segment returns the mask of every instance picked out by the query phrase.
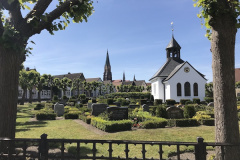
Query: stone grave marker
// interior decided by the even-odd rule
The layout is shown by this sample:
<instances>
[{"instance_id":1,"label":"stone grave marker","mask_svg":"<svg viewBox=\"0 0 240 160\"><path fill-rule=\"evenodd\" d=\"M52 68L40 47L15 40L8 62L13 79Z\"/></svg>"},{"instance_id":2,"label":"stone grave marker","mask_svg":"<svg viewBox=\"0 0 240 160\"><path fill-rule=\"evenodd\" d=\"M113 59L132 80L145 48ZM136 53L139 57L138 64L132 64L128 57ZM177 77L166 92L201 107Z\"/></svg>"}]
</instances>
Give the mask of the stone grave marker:
<instances>
[{"instance_id":1,"label":"stone grave marker","mask_svg":"<svg viewBox=\"0 0 240 160\"><path fill-rule=\"evenodd\" d=\"M58 117L61 116L63 116L64 112L64 105L63 104L59 104L58 101L54 106L54 113L56 113Z\"/></svg>"},{"instance_id":2,"label":"stone grave marker","mask_svg":"<svg viewBox=\"0 0 240 160\"><path fill-rule=\"evenodd\" d=\"M183 110L180 108L175 106L171 106L166 109L167 110L168 118L173 119L179 119L184 118L183 114Z\"/></svg>"},{"instance_id":3,"label":"stone grave marker","mask_svg":"<svg viewBox=\"0 0 240 160\"><path fill-rule=\"evenodd\" d=\"M91 107L92 111L92 115L97 116L102 113L106 111L108 106L107 104L101 104L93 103Z\"/></svg>"},{"instance_id":4,"label":"stone grave marker","mask_svg":"<svg viewBox=\"0 0 240 160\"><path fill-rule=\"evenodd\" d=\"M142 107L143 111L145 111L149 112L149 105L145 104L143 104Z\"/></svg>"},{"instance_id":5,"label":"stone grave marker","mask_svg":"<svg viewBox=\"0 0 240 160\"><path fill-rule=\"evenodd\" d=\"M139 105L130 104L128 108L135 109L135 108L139 108L141 106Z\"/></svg>"},{"instance_id":6,"label":"stone grave marker","mask_svg":"<svg viewBox=\"0 0 240 160\"><path fill-rule=\"evenodd\" d=\"M93 109L91 108L93 103L88 103L87 106L88 104L88 109Z\"/></svg>"},{"instance_id":7,"label":"stone grave marker","mask_svg":"<svg viewBox=\"0 0 240 160\"><path fill-rule=\"evenodd\" d=\"M109 107L108 106L107 111L109 114L109 119L112 120L119 120L128 119L128 107Z\"/></svg>"}]
</instances>

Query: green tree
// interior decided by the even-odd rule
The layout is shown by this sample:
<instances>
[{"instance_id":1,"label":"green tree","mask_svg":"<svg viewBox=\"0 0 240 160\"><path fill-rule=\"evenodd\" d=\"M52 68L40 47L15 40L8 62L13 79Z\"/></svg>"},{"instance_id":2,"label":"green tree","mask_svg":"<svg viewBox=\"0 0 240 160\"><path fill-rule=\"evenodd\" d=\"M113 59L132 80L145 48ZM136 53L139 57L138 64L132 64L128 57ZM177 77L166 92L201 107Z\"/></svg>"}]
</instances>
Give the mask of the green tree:
<instances>
[{"instance_id":1,"label":"green tree","mask_svg":"<svg viewBox=\"0 0 240 160\"><path fill-rule=\"evenodd\" d=\"M55 85L54 81L54 77L52 75L48 74L43 74L42 77L44 77L45 81L44 87L45 86L51 87L50 88L51 96L51 100L53 97L53 88Z\"/></svg>"},{"instance_id":2,"label":"green tree","mask_svg":"<svg viewBox=\"0 0 240 160\"><path fill-rule=\"evenodd\" d=\"M213 83L211 82L207 83L205 85L205 96L208 97L213 97Z\"/></svg>"},{"instance_id":3,"label":"green tree","mask_svg":"<svg viewBox=\"0 0 240 160\"><path fill-rule=\"evenodd\" d=\"M211 41L212 62L213 76L214 105L215 119L215 136L216 142L235 143L239 142L239 126L238 122L236 102L235 85L235 42L237 30L240 26L239 21L239 14L240 9L238 0L193 0L197 2L194 5L200 8L200 12L199 17L204 19L205 24L207 31L207 36ZM232 159L236 159L236 157L240 157L238 147L229 147L225 146L224 149L224 159L228 160ZM221 159L221 151L220 147L216 147L216 159Z\"/></svg>"},{"instance_id":4,"label":"green tree","mask_svg":"<svg viewBox=\"0 0 240 160\"><path fill-rule=\"evenodd\" d=\"M64 78L60 80L59 86L60 90L61 88L63 92L63 96L67 95L66 94L66 91L69 86L70 88L72 84L72 80L66 77L64 77Z\"/></svg>"},{"instance_id":5,"label":"green tree","mask_svg":"<svg viewBox=\"0 0 240 160\"><path fill-rule=\"evenodd\" d=\"M43 88L46 84L46 78L45 80L46 76L44 75L40 76L39 76L37 80L36 87L36 88L38 92L38 101L41 102L41 92L43 89Z\"/></svg>"},{"instance_id":6,"label":"green tree","mask_svg":"<svg viewBox=\"0 0 240 160\"><path fill-rule=\"evenodd\" d=\"M236 89L237 88L240 88L240 81L237 81L235 84Z\"/></svg>"},{"instance_id":7,"label":"green tree","mask_svg":"<svg viewBox=\"0 0 240 160\"><path fill-rule=\"evenodd\" d=\"M0 91L1 95L0 106L0 137L4 137L15 138L15 130L17 107L18 86L20 65L25 61L27 53L32 49L27 46L29 38L36 34L40 34L42 30L47 30L52 35L54 31L63 30L69 25L71 18L75 22L79 23L85 20L92 14L93 8L91 0L57 0L59 1L47 0L1 0L0 3L0 69ZM23 15L21 10L30 8L26 5L30 3L33 8L28 13ZM52 10L47 9L50 4L57 7ZM54 5L55 1L59 4Z\"/></svg>"},{"instance_id":8,"label":"green tree","mask_svg":"<svg viewBox=\"0 0 240 160\"><path fill-rule=\"evenodd\" d=\"M37 86L38 82L39 77L40 79L40 75L37 71L33 70L29 70L31 71L27 71L27 76L28 74L27 79L27 88L29 91L29 103L33 103L32 102L33 88Z\"/></svg>"},{"instance_id":9,"label":"green tree","mask_svg":"<svg viewBox=\"0 0 240 160\"><path fill-rule=\"evenodd\" d=\"M28 81L27 82L28 78L28 75L26 70L24 69L22 69L19 74L19 84L23 91L22 94L21 103L19 104L23 105L25 101L27 89Z\"/></svg>"},{"instance_id":10,"label":"green tree","mask_svg":"<svg viewBox=\"0 0 240 160\"><path fill-rule=\"evenodd\" d=\"M71 89L75 91L77 91L77 96L79 96L80 92L81 89L82 91L83 87L83 81L79 78L74 78L72 82L72 86Z\"/></svg>"}]
</instances>

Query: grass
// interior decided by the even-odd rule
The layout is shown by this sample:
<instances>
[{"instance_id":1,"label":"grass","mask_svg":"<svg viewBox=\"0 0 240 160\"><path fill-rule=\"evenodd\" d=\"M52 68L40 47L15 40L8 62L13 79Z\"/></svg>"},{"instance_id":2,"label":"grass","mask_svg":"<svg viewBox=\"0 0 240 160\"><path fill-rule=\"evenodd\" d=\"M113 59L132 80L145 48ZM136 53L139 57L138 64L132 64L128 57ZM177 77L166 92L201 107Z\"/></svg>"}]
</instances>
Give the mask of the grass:
<instances>
[{"instance_id":1,"label":"grass","mask_svg":"<svg viewBox=\"0 0 240 160\"><path fill-rule=\"evenodd\" d=\"M106 135L100 135L93 132L89 130L77 123L72 120L59 120L37 121L29 121L33 116L31 111L33 107L28 105L18 106L19 111L17 115L16 138L40 138L41 134L45 133L48 134L48 138L78 139L87 139L110 140L125 140L148 141L171 141L192 142L196 142L196 138L200 136L204 138L204 141L209 142L214 142L214 127L212 126L186 127L182 128L178 127L169 128L151 129L140 129L131 131L127 131L114 133L109 133ZM142 150L141 145L133 146L135 145L129 145L130 150L129 155L135 157L141 157L142 153L141 152ZM148 157L158 157L158 146L146 146L147 153L146 153ZM113 145L113 155L125 156L124 149L125 149L123 145ZM107 155L108 146L106 145L97 144L98 154L101 155ZM176 146L164 146L164 155L165 157L175 151L176 151ZM87 145L81 145L86 154L91 154L91 147L88 143ZM74 154L76 148L76 144L69 144L65 147ZM180 150L193 150L193 147L186 147L182 146Z\"/></svg>"}]
</instances>

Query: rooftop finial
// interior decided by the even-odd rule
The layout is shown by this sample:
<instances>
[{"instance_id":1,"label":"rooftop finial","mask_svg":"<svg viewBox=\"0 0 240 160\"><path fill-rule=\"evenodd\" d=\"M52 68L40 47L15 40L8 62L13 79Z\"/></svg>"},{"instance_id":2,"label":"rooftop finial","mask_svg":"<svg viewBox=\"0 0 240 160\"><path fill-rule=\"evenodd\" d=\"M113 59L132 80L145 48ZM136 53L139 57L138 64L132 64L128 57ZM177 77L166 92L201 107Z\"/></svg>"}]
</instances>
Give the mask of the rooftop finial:
<instances>
[{"instance_id":1,"label":"rooftop finial","mask_svg":"<svg viewBox=\"0 0 240 160\"><path fill-rule=\"evenodd\" d=\"M173 34L174 30L173 22L171 22L172 34L172 36L175 35Z\"/></svg>"}]
</instances>

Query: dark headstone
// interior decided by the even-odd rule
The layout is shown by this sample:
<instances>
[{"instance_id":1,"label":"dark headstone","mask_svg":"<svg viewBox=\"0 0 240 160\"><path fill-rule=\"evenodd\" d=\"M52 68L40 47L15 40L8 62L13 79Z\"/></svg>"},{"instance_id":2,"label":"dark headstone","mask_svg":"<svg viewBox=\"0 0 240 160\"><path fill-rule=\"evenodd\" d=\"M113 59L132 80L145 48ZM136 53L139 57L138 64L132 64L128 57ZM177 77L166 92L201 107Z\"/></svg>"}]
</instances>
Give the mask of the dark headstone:
<instances>
[{"instance_id":1,"label":"dark headstone","mask_svg":"<svg viewBox=\"0 0 240 160\"><path fill-rule=\"evenodd\" d=\"M107 111L109 114L109 119L112 120L119 120L128 119L128 107L109 107L108 106Z\"/></svg>"},{"instance_id":2,"label":"dark headstone","mask_svg":"<svg viewBox=\"0 0 240 160\"><path fill-rule=\"evenodd\" d=\"M170 106L172 107L168 107L167 110L168 118L173 119L179 119L183 118L183 110L178 107L174 106Z\"/></svg>"},{"instance_id":3,"label":"dark headstone","mask_svg":"<svg viewBox=\"0 0 240 160\"><path fill-rule=\"evenodd\" d=\"M149 112L149 105L145 104L143 104L142 107L143 111L145 111Z\"/></svg>"},{"instance_id":4,"label":"dark headstone","mask_svg":"<svg viewBox=\"0 0 240 160\"><path fill-rule=\"evenodd\" d=\"M128 108L135 109L135 108L139 108L141 106L137 105L130 104Z\"/></svg>"},{"instance_id":5,"label":"dark headstone","mask_svg":"<svg viewBox=\"0 0 240 160\"><path fill-rule=\"evenodd\" d=\"M92 111L92 115L97 116L102 113L105 112L108 106L107 104L99 104L93 103L91 107Z\"/></svg>"}]
</instances>

